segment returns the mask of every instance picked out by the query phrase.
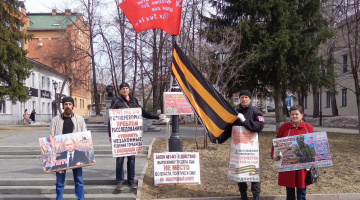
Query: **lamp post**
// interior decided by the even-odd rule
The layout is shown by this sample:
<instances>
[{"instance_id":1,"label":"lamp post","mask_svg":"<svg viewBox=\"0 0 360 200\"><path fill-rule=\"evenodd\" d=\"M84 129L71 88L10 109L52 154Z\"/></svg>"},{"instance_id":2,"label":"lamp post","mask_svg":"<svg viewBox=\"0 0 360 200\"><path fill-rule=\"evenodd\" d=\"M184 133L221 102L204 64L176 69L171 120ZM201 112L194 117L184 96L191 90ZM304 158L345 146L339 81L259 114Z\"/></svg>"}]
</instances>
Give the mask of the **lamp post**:
<instances>
[{"instance_id":1,"label":"lamp post","mask_svg":"<svg viewBox=\"0 0 360 200\"><path fill-rule=\"evenodd\" d=\"M179 115L172 115L172 132L169 139L168 140L169 148L169 152L181 152L183 151L182 140L180 136L179 129ZM172 82L172 87L171 91L173 92L177 92L181 91L175 79L175 77L173 77ZM172 43L174 47L176 36L173 35L172 38Z\"/></svg>"},{"instance_id":2,"label":"lamp post","mask_svg":"<svg viewBox=\"0 0 360 200\"><path fill-rule=\"evenodd\" d=\"M58 83L55 81L54 80L53 85L55 92L55 107L54 114L56 117L57 113L57 98L56 91L58 87Z\"/></svg>"},{"instance_id":3,"label":"lamp post","mask_svg":"<svg viewBox=\"0 0 360 200\"><path fill-rule=\"evenodd\" d=\"M224 88L223 79L223 74L224 70L223 67L225 59L226 53L225 51L221 50L217 52L221 67L220 65L220 69L221 71L220 74L220 79L221 77L220 84L220 90L221 96L222 94L225 98Z\"/></svg>"}]
</instances>

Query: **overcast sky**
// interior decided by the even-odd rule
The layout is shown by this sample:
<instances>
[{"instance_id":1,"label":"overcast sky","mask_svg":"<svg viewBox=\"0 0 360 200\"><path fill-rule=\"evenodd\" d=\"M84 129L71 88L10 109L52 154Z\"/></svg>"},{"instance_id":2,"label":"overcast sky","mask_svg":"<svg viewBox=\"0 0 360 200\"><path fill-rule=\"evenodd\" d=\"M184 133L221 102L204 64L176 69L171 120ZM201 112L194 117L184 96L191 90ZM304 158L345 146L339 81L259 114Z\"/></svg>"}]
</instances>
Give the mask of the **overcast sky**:
<instances>
[{"instance_id":1,"label":"overcast sky","mask_svg":"<svg viewBox=\"0 0 360 200\"><path fill-rule=\"evenodd\" d=\"M70 8L71 10L71 7L64 6L66 5L66 4L64 0L24 0L25 2L25 7L27 11L27 12L34 13L50 13L53 8L57 8L58 10L62 10L66 8Z\"/></svg>"}]
</instances>

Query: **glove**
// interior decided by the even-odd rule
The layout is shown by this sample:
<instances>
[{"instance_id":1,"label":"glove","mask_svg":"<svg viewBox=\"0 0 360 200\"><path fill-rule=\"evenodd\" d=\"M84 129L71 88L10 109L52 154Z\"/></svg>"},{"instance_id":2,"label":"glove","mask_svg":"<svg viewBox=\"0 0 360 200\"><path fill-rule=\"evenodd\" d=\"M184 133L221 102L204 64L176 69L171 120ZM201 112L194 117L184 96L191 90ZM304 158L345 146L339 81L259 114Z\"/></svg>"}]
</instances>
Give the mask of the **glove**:
<instances>
[{"instance_id":1,"label":"glove","mask_svg":"<svg viewBox=\"0 0 360 200\"><path fill-rule=\"evenodd\" d=\"M241 113L238 114L238 117L242 123L243 122L246 120L243 114Z\"/></svg>"}]
</instances>

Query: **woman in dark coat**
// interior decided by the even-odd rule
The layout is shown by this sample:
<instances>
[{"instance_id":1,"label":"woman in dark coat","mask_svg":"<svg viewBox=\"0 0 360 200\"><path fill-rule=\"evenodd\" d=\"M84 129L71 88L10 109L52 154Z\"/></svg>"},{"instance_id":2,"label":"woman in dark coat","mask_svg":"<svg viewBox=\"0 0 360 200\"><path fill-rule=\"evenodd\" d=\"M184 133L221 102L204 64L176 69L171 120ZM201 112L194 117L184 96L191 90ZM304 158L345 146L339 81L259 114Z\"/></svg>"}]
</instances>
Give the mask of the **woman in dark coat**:
<instances>
[{"instance_id":1,"label":"woman in dark coat","mask_svg":"<svg viewBox=\"0 0 360 200\"><path fill-rule=\"evenodd\" d=\"M30 115L30 117L29 117L31 121L35 122L35 113L36 115L35 109L33 109Z\"/></svg>"}]
</instances>

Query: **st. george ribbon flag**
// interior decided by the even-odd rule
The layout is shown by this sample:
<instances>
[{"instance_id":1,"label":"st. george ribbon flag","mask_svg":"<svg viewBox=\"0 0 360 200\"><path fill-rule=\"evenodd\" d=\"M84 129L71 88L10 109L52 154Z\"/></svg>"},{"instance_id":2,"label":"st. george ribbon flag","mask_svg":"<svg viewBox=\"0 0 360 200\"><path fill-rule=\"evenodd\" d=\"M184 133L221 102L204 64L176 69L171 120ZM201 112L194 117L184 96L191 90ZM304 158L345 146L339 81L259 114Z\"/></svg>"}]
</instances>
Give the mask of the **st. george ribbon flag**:
<instances>
[{"instance_id":1,"label":"st. george ribbon flag","mask_svg":"<svg viewBox=\"0 0 360 200\"><path fill-rule=\"evenodd\" d=\"M152 29L161 29L169 34L174 35L180 35L180 30L182 11L182 6L183 0L126 0L119 4L119 5L137 33L147 30Z\"/></svg>"},{"instance_id":2,"label":"st. george ribbon flag","mask_svg":"<svg viewBox=\"0 0 360 200\"><path fill-rule=\"evenodd\" d=\"M237 120L237 113L235 110L226 100L211 84L191 62L175 42L173 54L172 72L186 97L202 123L212 143L216 143L216 139L220 143L225 142L231 135L232 124Z\"/></svg>"}]
</instances>

